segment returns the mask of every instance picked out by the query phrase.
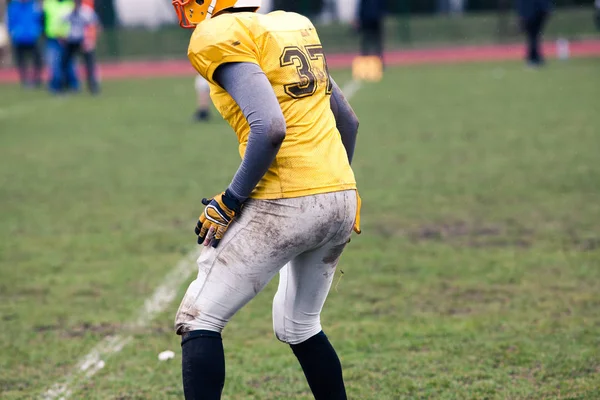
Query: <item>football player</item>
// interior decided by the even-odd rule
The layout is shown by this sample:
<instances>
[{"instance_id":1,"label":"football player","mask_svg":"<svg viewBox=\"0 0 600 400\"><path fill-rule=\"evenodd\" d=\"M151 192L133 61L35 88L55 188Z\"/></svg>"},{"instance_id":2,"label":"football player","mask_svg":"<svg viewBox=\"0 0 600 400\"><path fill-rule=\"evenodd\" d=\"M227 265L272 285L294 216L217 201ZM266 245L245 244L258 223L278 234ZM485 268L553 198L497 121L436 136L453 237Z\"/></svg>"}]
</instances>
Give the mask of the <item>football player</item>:
<instances>
[{"instance_id":1,"label":"football player","mask_svg":"<svg viewBox=\"0 0 600 400\"><path fill-rule=\"evenodd\" d=\"M225 365L221 333L228 321L279 272L279 286L273 301L273 324L276 338L290 345L302 368L315 399L347 399L339 358L321 327L320 314L330 288L339 259L353 231L360 233L360 202L351 165L359 122L341 91L329 74L324 51L314 26L308 19L298 14L279 11L264 15L256 14L261 0L172 0L181 26L194 29L187 55L199 74L209 82L213 104L237 134L242 162L228 187L220 194L202 201L205 206L195 230L199 243L205 246L198 260L199 273L187 290L175 318L175 330L182 338L182 363L183 385L186 399L219 399L224 385Z\"/></svg>"},{"instance_id":2,"label":"football player","mask_svg":"<svg viewBox=\"0 0 600 400\"><path fill-rule=\"evenodd\" d=\"M198 74L195 78L194 86L196 94L197 107L196 111L194 115L194 119L199 122L206 121L210 119L210 113L209 109L210 99L210 88L208 82Z\"/></svg>"}]
</instances>

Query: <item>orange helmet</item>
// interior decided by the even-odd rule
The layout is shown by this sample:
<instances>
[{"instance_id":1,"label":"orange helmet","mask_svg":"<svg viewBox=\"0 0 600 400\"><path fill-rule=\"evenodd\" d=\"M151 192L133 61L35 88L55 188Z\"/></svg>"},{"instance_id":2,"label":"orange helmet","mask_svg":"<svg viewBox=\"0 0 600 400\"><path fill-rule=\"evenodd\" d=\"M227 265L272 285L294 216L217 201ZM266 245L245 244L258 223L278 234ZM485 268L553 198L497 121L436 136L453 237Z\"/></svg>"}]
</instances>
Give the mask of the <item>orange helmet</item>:
<instances>
[{"instance_id":1,"label":"orange helmet","mask_svg":"<svg viewBox=\"0 0 600 400\"><path fill-rule=\"evenodd\" d=\"M229 8L255 8L257 11L261 5L261 0L172 0L172 3L177 13L181 27L186 28L193 28L206 19L208 19L222 11Z\"/></svg>"}]
</instances>

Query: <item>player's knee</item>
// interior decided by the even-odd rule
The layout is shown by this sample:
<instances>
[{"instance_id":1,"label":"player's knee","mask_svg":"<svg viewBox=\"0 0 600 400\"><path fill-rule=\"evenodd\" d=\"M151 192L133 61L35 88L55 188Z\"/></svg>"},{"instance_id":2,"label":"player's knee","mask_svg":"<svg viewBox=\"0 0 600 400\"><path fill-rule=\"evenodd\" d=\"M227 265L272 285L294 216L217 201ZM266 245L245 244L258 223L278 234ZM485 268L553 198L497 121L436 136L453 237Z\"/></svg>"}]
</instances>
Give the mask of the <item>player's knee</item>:
<instances>
[{"instance_id":1,"label":"player's knee","mask_svg":"<svg viewBox=\"0 0 600 400\"><path fill-rule=\"evenodd\" d=\"M182 335L185 333L193 331L202 330L221 333L225 326L225 321L216 318L212 318L207 314L195 311L191 309L180 309L176 314L174 326L175 331L178 335Z\"/></svg>"},{"instance_id":2,"label":"player's knee","mask_svg":"<svg viewBox=\"0 0 600 400\"><path fill-rule=\"evenodd\" d=\"M273 326L275 335L279 341L287 344L294 345L304 342L318 333L322 330L319 318L312 318L309 320L295 321L286 317L274 320Z\"/></svg>"},{"instance_id":3,"label":"player's knee","mask_svg":"<svg viewBox=\"0 0 600 400\"><path fill-rule=\"evenodd\" d=\"M224 318L219 318L215 312L203 312L195 301L199 294L198 283L199 282L195 281L191 283L175 316L175 332L179 335L193 331L203 330L221 333L225 327L227 320Z\"/></svg>"}]
</instances>

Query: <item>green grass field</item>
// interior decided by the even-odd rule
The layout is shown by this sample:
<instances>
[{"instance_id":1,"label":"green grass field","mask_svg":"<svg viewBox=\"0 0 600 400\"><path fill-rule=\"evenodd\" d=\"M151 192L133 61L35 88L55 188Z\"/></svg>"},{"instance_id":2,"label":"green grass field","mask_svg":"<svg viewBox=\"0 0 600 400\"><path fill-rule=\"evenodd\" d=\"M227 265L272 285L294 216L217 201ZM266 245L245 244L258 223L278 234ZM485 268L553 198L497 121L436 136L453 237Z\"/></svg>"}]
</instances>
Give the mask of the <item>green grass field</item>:
<instances>
[{"instance_id":1,"label":"green grass field","mask_svg":"<svg viewBox=\"0 0 600 400\"><path fill-rule=\"evenodd\" d=\"M341 355L350 399L599 399L600 389L600 118L598 105L600 58L551 63L545 71L526 71L519 63L389 68L383 83L366 84L352 100L362 125L354 165L363 200L363 235L354 238L341 260L343 278L332 291L323 314L324 328ZM104 337L114 334L134 336L124 349L110 357L96 375L74 386L73 399L182 399L179 339L171 332L174 314L189 280L180 286L175 301L145 329L132 327L137 311L182 257L195 248L194 222L201 209L200 199L225 188L239 162L234 134L220 118L199 126L191 122L194 98L192 79L154 79L105 83L103 96L54 98L7 85L0 90L0 399L35 399L66 375ZM234 318L224 333L227 362L226 399L311 399L309 389L290 349L273 338L270 313L274 282ZM159 362L156 355L167 348L176 352L175 360ZM349 81L349 71L336 71L337 82Z\"/></svg>"}]
</instances>

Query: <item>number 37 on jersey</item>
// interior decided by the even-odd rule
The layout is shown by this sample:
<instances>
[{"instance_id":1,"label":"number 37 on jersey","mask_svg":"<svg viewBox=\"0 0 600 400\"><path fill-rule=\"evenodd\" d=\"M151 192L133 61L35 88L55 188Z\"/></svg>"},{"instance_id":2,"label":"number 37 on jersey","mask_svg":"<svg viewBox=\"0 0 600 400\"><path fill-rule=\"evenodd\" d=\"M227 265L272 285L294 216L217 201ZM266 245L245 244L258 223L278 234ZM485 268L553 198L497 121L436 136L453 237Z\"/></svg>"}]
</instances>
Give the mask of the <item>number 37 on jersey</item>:
<instances>
[{"instance_id":1,"label":"number 37 on jersey","mask_svg":"<svg viewBox=\"0 0 600 400\"><path fill-rule=\"evenodd\" d=\"M280 58L280 67L295 66L298 76L298 82L288 84L284 85L285 92L291 97L297 99L314 95L321 84L325 85L326 90L326 94L331 94L332 88L332 83L330 79L326 58L323 49L322 45L308 45L304 46L289 46L284 48Z\"/></svg>"}]
</instances>

